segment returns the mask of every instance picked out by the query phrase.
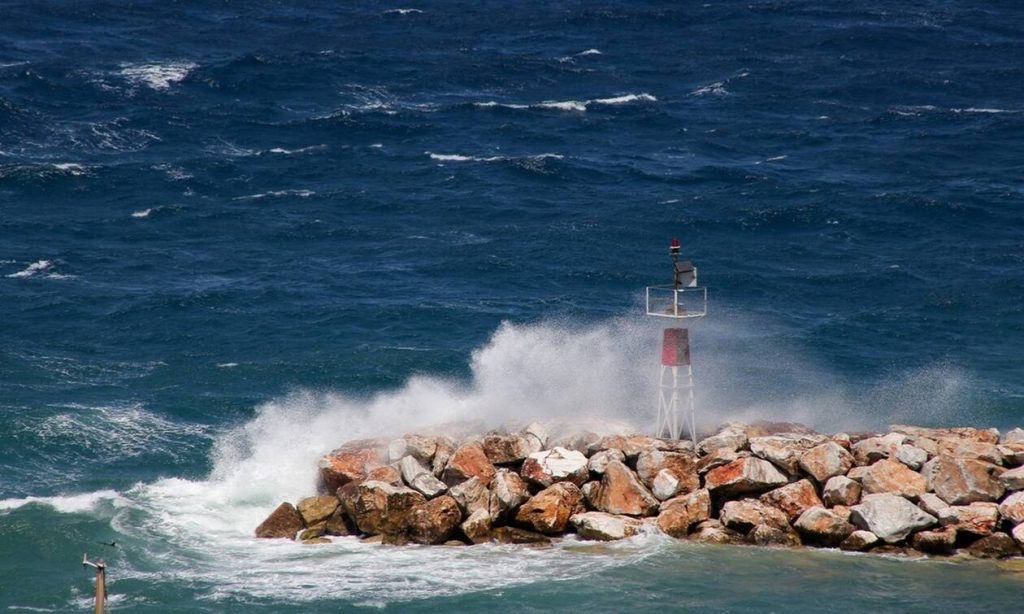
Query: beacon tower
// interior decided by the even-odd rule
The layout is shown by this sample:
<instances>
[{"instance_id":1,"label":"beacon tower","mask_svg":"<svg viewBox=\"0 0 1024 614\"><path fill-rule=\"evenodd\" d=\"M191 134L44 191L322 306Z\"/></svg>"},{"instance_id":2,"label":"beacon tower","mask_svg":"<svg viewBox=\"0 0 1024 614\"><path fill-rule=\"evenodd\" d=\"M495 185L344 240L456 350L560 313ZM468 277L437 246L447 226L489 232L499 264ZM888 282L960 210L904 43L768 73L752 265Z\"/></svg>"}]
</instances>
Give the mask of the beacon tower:
<instances>
[{"instance_id":1,"label":"beacon tower","mask_svg":"<svg viewBox=\"0 0 1024 614\"><path fill-rule=\"evenodd\" d=\"M673 264L673 285L650 286L646 288L646 315L654 317L668 319L671 323L664 329L661 357L657 422L654 436L680 439L684 425L696 445L694 383L689 344L689 329L683 326L688 320L703 317L707 308L707 290L698 285L697 269L690 260L680 260L681 247L678 238L672 238L669 251Z\"/></svg>"}]
</instances>

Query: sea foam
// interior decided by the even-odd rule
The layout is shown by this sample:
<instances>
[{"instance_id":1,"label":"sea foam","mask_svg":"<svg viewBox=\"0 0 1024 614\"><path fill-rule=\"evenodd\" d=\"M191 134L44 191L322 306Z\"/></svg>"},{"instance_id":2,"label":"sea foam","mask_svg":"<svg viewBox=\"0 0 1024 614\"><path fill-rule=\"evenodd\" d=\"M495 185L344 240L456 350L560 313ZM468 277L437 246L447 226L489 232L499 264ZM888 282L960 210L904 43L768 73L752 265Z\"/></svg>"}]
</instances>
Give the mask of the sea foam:
<instances>
[{"instance_id":1,"label":"sea foam","mask_svg":"<svg viewBox=\"0 0 1024 614\"><path fill-rule=\"evenodd\" d=\"M596 105L609 106L636 103L642 103L657 102L657 98L651 94L645 93L635 94L631 93L612 97L581 100L544 101L530 104L512 103L503 103L495 101L486 101L472 103L479 108L502 108L519 110L528 109L546 109L580 113L585 112L591 107Z\"/></svg>"},{"instance_id":2,"label":"sea foam","mask_svg":"<svg viewBox=\"0 0 1024 614\"><path fill-rule=\"evenodd\" d=\"M155 90L166 90L185 79L198 65L192 62L170 62L168 63L153 63L131 64L122 65L120 73L128 82L134 85L143 85Z\"/></svg>"}]
</instances>

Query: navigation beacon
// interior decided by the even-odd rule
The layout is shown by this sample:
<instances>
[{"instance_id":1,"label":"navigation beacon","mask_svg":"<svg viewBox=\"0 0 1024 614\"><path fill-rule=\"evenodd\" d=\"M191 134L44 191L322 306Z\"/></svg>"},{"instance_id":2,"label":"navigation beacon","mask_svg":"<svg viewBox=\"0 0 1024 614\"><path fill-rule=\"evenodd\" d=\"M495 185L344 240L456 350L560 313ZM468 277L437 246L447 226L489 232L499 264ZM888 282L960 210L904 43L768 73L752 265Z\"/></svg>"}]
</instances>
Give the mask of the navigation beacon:
<instances>
[{"instance_id":1,"label":"navigation beacon","mask_svg":"<svg viewBox=\"0 0 1024 614\"><path fill-rule=\"evenodd\" d=\"M697 269L690 260L680 260L681 247L678 238L672 238L669 252L673 262L673 285L650 286L646 288L646 315L673 320L672 325L665 328L663 334L657 422L655 436L679 439L684 426L688 427L690 438L696 443L694 388L688 329L679 326L688 319L699 318L706 314L707 304L707 289L698 285Z\"/></svg>"}]
</instances>

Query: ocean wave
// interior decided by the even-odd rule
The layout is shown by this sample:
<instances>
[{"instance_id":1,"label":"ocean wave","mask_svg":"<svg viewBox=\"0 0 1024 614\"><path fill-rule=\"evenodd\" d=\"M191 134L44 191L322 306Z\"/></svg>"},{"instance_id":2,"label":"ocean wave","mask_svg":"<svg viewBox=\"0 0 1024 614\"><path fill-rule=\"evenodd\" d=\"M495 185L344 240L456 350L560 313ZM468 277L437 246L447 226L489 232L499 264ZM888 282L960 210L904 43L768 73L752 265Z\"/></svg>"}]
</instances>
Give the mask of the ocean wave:
<instances>
[{"instance_id":1,"label":"ocean wave","mask_svg":"<svg viewBox=\"0 0 1024 614\"><path fill-rule=\"evenodd\" d=\"M123 506L128 505L128 501L119 493L113 490L102 490L94 492L63 496L41 497L31 496L23 498L12 498L0 500L0 511L11 511L32 504L48 506L61 513L71 514L92 511L101 503L105 501L110 501L116 506Z\"/></svg>"},{"instance_id":2,"label":"ocean wave","mask_svg":"<svg viewBox=\"0 0 1024 614\"><path fill-rule=\"evenodd\" d=\"M560 154L548 153L526 156L475 156L459 154L440 154L427 151L425 153L433 160L441 162L495 162L524 160L541 161L549 159L561 160L565 157Z\"/></svg>"},{"instance_id":3,"label":"ocean wave","mask_svg":"<svg viewBox=\"0 0 1024 614\"><path fill-rule=\"evenodd\" d=\"M323 150L328 147L324 144L317 145L314 145L291 150L279 147L275 147L265 151L260 152L256 155L272 154L285 155L294 155Z\"/></svg>"},{"instance_id":4,"label":"ocean wave","mask_svg":"<svg viewBox=\"0 0 1024 614\"><path fill-rule=\"evenodd\" d=\"M18 272L7 275L8 278L27 278L35 276L37 274L51 269L53 265L52 261L46 260L40 260L30 264L24 269Z\"/></svg>"},{"instance_id":5,"label":"ocean wave","mask_svg":"<svg viewBox=\"0 0 1024 614\"><path fill-rule=\"evenodd\" d=\"M689 93L693 96L726 96L732 93L726 88L733 80L745 78L749 76L749 72L744 69L727 78L718 80L698 87Z\"/></svg>"},{"instance_id":6,"label":"ocean wave","mask_svg":"<svg viewBox=\"0 0 1024 614\"><path fill-rule=\"evenodd\" d=\"M388 15L402 15L419 14L423 14L423 10L412 8L397 8L393 9L384 10L383 14Z\"/></svg>"},{"instance_id":7,"label":"ocean wave","mask_svg":"<svg viewBox=\"0 0 1024 614\"><path fill-rule=\"evenodd\" d=\"M148 208L146 209L132 212L130 217L140 219L149 217L153 211L153 208Z\"/></svg>"},{"instance_id":8,"label":"ocean wave","mask_svg":"<svg viewBox=\"0 0 1024 614\"><path fill-rule=\"evenodd\" d=\"M275 197L298 196L298 197L307 198L316 195L316 191L301 189L291 189L287 190L279 190L266 192L243 196L233 198L233 200L251 200Z\"/></svg>"},{"instance_id":9,"label":"ocean wave","mask_svg":"<svg viewBox=\"0 0 1024 614\"><path fill-rule=\"evenodd\" d=\"M128 64L123 64L120 73L125 80L134 85L143 85L155 90L167 90L173 85L182 81L198 66L195 62L183 62Z\"/></svg>"},{"instance_id":10,"label":"ocean wave","mask_svg":"<svg viewBox=\"0 0 1024 614\"><path fill-rule=\"evenodd\" d=\"M593 105L611 106L642 102L657 102L657 98L651 94L645 93L633 94L631 93L613 97L582 100L544 101L530 104L512 103L501 103L496 101L474 102L473 105L480 108L502 108L519 110L530 109L550 109L571 112L585 112Z\"/></svg>"},{"instance_id":11,"label":"ocean wave","mask_svg":"<svg viewBox=\"0 0 1024 614\"><path fill-rule=\"evenodd\" d=\"M89 167L76 163L39 163L37 164L20 164L0 165L0 179L10 179L43 180L60 177L80 177L89 174Z\"/></svg>"}]
</instances>

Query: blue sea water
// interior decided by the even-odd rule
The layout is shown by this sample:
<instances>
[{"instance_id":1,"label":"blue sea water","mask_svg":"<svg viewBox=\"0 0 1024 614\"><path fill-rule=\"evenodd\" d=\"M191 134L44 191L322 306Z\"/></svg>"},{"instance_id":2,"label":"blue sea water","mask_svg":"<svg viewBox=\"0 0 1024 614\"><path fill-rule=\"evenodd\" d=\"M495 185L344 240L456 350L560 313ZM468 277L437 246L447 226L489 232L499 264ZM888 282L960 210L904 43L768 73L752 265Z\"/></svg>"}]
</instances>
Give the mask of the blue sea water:
<instances>
[{"instance_id":1,"label":"blue sea water","mask_svg":"<svg viewBox=\"0 0 1024 614\"><path fill-rule=\"evenodd\" d=\"M548 550L380 548L345 540L320 549L254 541L250 531L279 501L312 493L317 456L351 437L393 433L452 419L507 420L597 414L646 426L653 420L659 325L642 317L643 287L671 280L668 240L677 235L710 291L709 315L691 330L701 423L760 418L801 421L824 430L883 428L892 422L1024 426L1024 6L1010 1L494 2L5 1L0 4L0 573L0 605L10 610L79 611L89 608L90 576L77 565L83 549L109 560L112 609L159 612L333 611L354 608L483 611L674 609L702 611L821 611L839 597L850 610L1005 611L1019 607L1024 578L1011 567L697 546L650 534L615 546L568 542Z\"/></svg>"}]
</instances>

